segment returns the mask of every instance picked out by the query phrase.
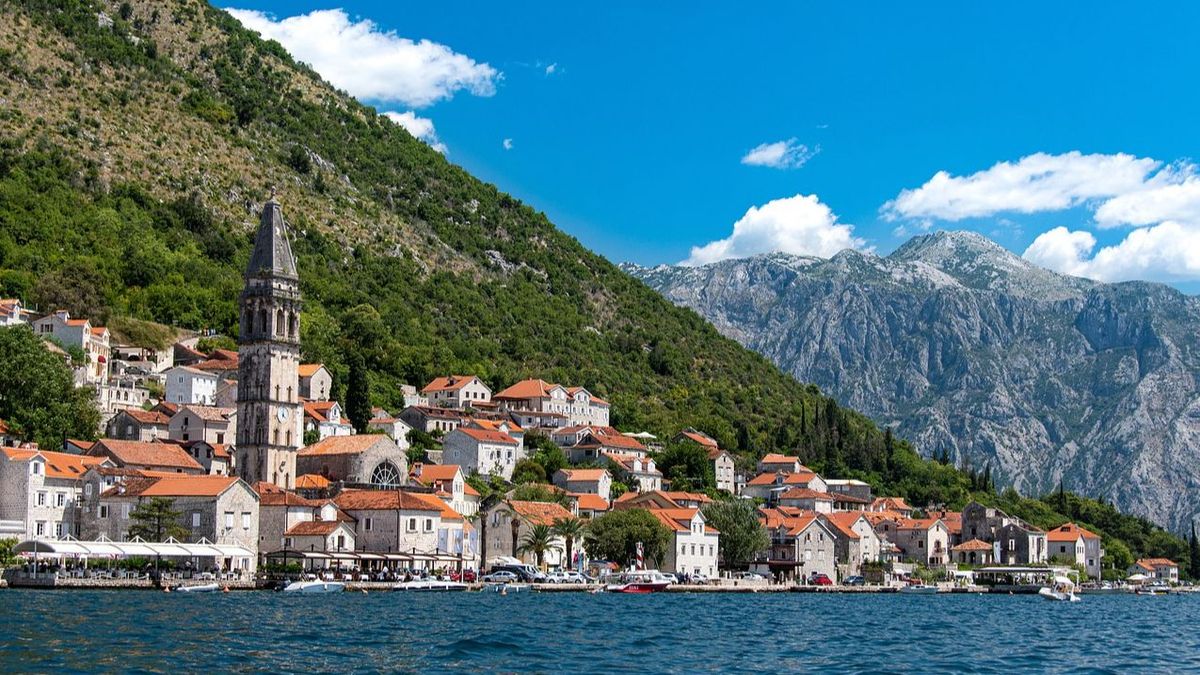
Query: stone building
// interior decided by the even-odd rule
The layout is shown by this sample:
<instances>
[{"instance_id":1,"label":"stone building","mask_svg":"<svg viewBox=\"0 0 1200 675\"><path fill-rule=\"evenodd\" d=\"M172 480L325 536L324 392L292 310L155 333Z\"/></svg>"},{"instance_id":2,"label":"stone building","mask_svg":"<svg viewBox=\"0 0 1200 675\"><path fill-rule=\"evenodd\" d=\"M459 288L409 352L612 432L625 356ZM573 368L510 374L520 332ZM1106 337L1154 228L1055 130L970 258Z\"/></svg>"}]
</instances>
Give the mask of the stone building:
<instances>
[{"instance_id":1,"label":"stone building","mask_svg":"<svg viewBox=\"0 0 1200 675\"><path fill-rule=\"evenodd\" d=\"M990 544L999 543L998 555L994 562L1001 564L1022 564L1041 563L1047 561L1048 549L1046 533L1018 518L1008 515L1002 510L985 506L975 501L963 508L961 538L965 540L978 539Z\"/></svg>"},{"instance_id":2,"label":"stone building","mask_svg":"<svg viewBox=\"0 0 1200 675\"><path fill-rule=\"evenodd\" d=\"M310 401L330 401L332 386L332 375L324 365L319 364L301 364L298 370L300 395Z\"/></svg>"},{"instance_id":3,"label":"stone building","mask_svg":"<svg viewBox=\"0 0 1200 675\"><path fill-rule=\"evenodd\" d=\"M169 429L170 417L159 411L130 409L117 412L107 423L105 435L110 438L122 440L141 441L148 442L169 437Z\"/></svg>"},{"instance_id":4,"label":"stone building","mask_svg":"<svg viewBox=\"0 0 1200 675\"><path fill-rule=\"evenodd\" d=\"M353 519L355 543L359 551L437 553L461 557L462 566L475 567L477 563L476 545L463 518L435 495L397 490L348 490L339 494L334 500L338 507ZM435 562L430 566L445 566L447 561Z\"/></svg>"},{"instance_id":5,"label":"stone building","mask_svg":"<svg viewBox=\"0 0 1200 675\"><path fill-rule=\"evenodd\" d=\"M408 473L407 456L390 438L382 434L359 434L348 436L330 436L299 451L297 459L297 469L301 475L316 474L332 481L339 481L352 485L372 485L389 488L406 485Z\"/></svg>"},{"instance_id":6,"label":"stone building","mask_svg":"<svg viewBox=\"0 0 1200 675\"><path fill-rule=\"evenodd\" d=\"M91 446L86 454L96 457L109 457L117 467L140 470L201 475L207 473L203 466L177 443L169 442L148 442L101 439Z\"/></svg>"},{"instance_id":7,"label":"stone building","mask_svg":"<svg viewBox=\"0 0 1200 675\"><path fill-rule=\"evenodd\" d=\"M176 413L170 418L168 429L170 439L181 442L203 441L215 445L222 445L232 442L236 435L236 409L197 405L181 405Z\"/></svg>"},{"instance_id":8,"label":"stone building","mask_svg":"<svg viewBox=\"0 0 1200 675\"><path fill-rule=\"evenodd\" d=\"M267 481L285 488L293 487L296 475L296 458L303 441L299 380L300 350L299 316L301 308L298 272L287 234L287 227L279 203L272 197L263 208L254 246L245 275L245 285L240 301L237 408L236 464L241 476L249 482Z\"/></svg>"},{"instance_id":9,"label":"stone building","mask_svg":"<svg viewBox=\"0 0 1200 675\"><path fill-rule=\"evenodd\" d=\"M0 448L0 521L19 523L13 530L21 529L21 539L60 539L68 535L79 537L78 519L83 476L92 467L111 466L111 462L104 458L38 450L36 447Z\"/></svg>"},{"instance_id":10,"label":"stone building","mask_svg":"<svg viewBox=\"0 0 1200 675\"><path fill-rule=\"evenodd\" d=\"M537 562L532 554L518 555L520 543L535 525L553 526L557 521L573 517L572 513L558 503L511 500L495 504L482 515L487 519L486 532L487 541L486 552L489 561L499 556L509 556L531 563ZM550 568L562 566L565 558L565 540L556 536L552 541L557 548L544 554L543 564Z\"/></svg>"}]
</instances>

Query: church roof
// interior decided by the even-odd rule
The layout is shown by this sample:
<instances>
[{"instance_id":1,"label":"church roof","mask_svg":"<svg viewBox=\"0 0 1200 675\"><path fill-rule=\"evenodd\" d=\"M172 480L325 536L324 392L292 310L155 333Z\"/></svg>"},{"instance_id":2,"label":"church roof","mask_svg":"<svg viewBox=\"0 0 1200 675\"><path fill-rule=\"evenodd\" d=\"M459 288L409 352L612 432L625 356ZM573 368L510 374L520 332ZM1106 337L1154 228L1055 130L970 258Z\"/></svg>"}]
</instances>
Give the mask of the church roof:
<instances>
[{"instance_id":1,"label":"church roof","mask_svg":"<svg viewBox=\"0 0 1200 675\"><path fill-rule=\"evenodd\" d=\"M246 272L246 278L267 275L297 278L295 261L287 235L287 228L279 203L272 197L263 208L252 254Z\"/></svg>"}]
</instances>

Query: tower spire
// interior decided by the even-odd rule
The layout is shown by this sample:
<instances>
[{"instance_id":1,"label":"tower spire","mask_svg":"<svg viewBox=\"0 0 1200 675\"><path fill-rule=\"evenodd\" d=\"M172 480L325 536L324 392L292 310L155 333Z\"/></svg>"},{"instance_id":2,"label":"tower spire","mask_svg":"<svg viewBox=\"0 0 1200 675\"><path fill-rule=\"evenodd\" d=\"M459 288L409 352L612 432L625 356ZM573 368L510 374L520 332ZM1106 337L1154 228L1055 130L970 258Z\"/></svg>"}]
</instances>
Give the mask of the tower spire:
<instances>
[{"instance_id":1,"label":"tower spire","mask_svg":"<svg viewBox=\"0 0 1200 675\"><path fill-rule=\"evenodd\" d=\"M262 276L279 276L291 278L297 278L295 261L287 234L287 224L282 214L281 206L275 198L275 192L272 188L271 198L264 204L254 246L246 272L246 278Z\"/></svg>"}]
</instances>

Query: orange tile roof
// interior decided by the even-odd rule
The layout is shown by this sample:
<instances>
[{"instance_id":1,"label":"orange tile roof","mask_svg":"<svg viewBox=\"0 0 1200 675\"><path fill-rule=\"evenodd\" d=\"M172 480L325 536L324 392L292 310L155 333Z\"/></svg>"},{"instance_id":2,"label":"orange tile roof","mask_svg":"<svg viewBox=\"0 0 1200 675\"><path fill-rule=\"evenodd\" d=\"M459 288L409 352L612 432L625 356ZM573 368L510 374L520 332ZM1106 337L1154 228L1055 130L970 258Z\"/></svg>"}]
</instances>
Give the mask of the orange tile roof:
<instances>
[{"instance_id":1,"label":"orange tile roof","mask_svg":"<svg viewBox=\"0 0 1200 675\"><path fill-rule=\"evenodd\" d=\"M332 500L340 508L348 511L353 510L397 510L442 512L444 506L439 499L431 495L420 495L416 493L393 490L345 490ZM428 501L425 497L435 500L437 504Z\"/></svg>"},{"instance_id":2,"label":"orange tile roof","mask_svg":"<svg viewBox=\"0 0 1200 675\"><path fill-rule=\"evenodd\" d=\"M810 499L820 501L827 501L831 502L835 501L834 497L827 493L805 488L792 488L779 495L779 499Z\"/></svg>"},{"instance_id":3,"label":"orange tile roof","mask_svg":"<svg viewBox=\"0 0 1200 675\"><path fill-rule=\"evenodd\" d=\"M599 495L588 493L569 493L576 501L579 509L593 511L608 511L611 505Z\"/></svg>"},{"instance_id":4,"label":"orange tile roof","mask_svg":"<svg viewBox=\"0 0 1200 675\"><path fill-rule=\"evenodd\" d=\"M107 458L50 451L42 451L31 448L2 448L4 454L12 461L27 461L39 455L45 460L45 476L50 478L74 480L79 479L92 467L101 465Z\"/></svg>"},{"instance_id":5,"label":"orange tile roof","mask_svg":"<svg viewBox=\"0 0 1200 675\"><path fill-rule=\"evenodd\" d=\"M848 511L822 514L822 519L849 539L856 540L861 538L859 534L853 529L854 524L863 518L863 513L858 511Z\"/></svg>"},{"instance_id":6,"label":"orange tile roof","mask_svg":"<svg viewBox=\"0 0 1200 675\"><path fill-rule=\"evenodd\" d=\"M96 456L107 454L115 459L121 465L136 465L158 467L165 467L203 471L202 466L178 445L173 443L132 441L109 439L101 439L88 451L89 455Z\"/></svg>"},{"instance_id":7,"label":"orange tile roof","mask_svg":"<svg viewBox=\"0 0 1200 675\"><path fill-rule=\"evenodd\" d=\"M300 450L298 454L302 456L343 455L353 455L360 454L381 441L391 442L386 435L379 434L356 434L347 436L330 436Z\"/></svg>"},{"instance_id":8,"label":"orange tile roof","mask_svg":"<svg viewBox=\"0 0 1200 675\"><path fill-rule=\"evenodd\" d=\"M419 464L414 467L413 476L426 485L436 481L452 481L455 477L461 473L461 467L456 464Z\"/></svg>"},{"instance_id":9,"label":"orange tile roof","mask_svg":"<svg viewBox=\"0 0 1200 675\"><path fill-rule=\"evenodd\" d=\"M169 418L163 412L134 409L127 409L121 412L123 412L135 421L141 424L151 424L165 426L169 424Z\"/></svg>"},{"instance_id":10,"label":"orange tile roof","mask_svg":"<svg viewBox=\"0 0 1200 675\"><path fill-rule=\"evenodd\" d=\"M296 477L296 489L321 489L329 487L331 483L328 479L321 475L317 474L304 474Z\"/></svg>"},{"instance_id":11,"label":"orange tile roof","mask_svg":"<svg viewBox=\"0 0 1200 675\"><path fill-rule=\"evenodd\" d=\"M567 392L570 396L574 397L578 392L583 391L587 393L592 404L598 404L608 406L609 404L607 401L597 396L589 390L583 387L567 387Z\"/></svg>"},{"instance_id":12,"label":"orange tile roof","mask_svg":"<svg viewBox=\"0 0 1200 675\"><path fill-rule=\"evenodd\" d=\"M1163 558L1148 558L1146 559L1139 559L1136 563L1136 565L1145 569L1152 571L1160 567L1178 567L1178 564L1169 559Z\"/></svg>"},{"instance_id":13,"label":"orange tile roof","mask_svg":"<svg viewBox=\"0 0 1200 675\"><path fill-rule=\"evenodd\" d=\"M324 365L319 363L312 364L300 364L298 368L298 376L301 378L312 377L318 371L324 367Z\"/></svg>"},{"instance_id":14,"label":"orange tile roof","mask_svg":"<svg viewBox=\"0 0 1200 675\"><path fill-rule=\"evenodd\" d=\"M515 500L509 500L508 505L525 520L535 525L541 524L552 525L559 520L571 518L572 514L559 504L551 502L539 502Z\"/></svg>"},{"instance_id":15,"label":"orange tile roof","mask_svg":"<svg viewBox=\"0 0 1200 675\"><path fill-rule=\"evenodd\" d=\"M790 456L779 453L769 453L759 460L759 464L799 464L799 458L795 456Z\"/></svg>"},{"instance_id":16,"label":"orange tile roof","mask_svg":"<svg viewBox=\"0 0 1200 675\"><path fill-rule=\"evenodd\" d=\"M321 502L308 499L270 483L264 482L257 482L252 487L259 496L260 500L260 506L296 506L314 508L321 506Z\"/></svg>"},{"instance_id":17,"label":"orange tile roof","mask_svg":"<svg viewBox=\"0 0 1200 675\"><path fill-rule=\"evenodd\" d=\"M434 379L422 389L422 393L430 393L438 391L456 391L462 388L478 378L472 375L453 375L448 377L438 377Z\"/></svg>"},{"instance_id":18,"label":"orange tile roof","mask_svg":"<svg viewBox=\"0 0 1200 675\"><path fill-rule=\"evenodd\" d=\"M214 372L229 371L238 369L239 363L237 359L224 359L226 358L214 359L211 358L194 364L191 368L203 371L210 371Z\"/></svg>"},{"instance_id":19,"label":"orange tile roof","mask_svg":"<svg viewBox=\"0 0 1200 675\"><path fill-rule=\"evenodd\" d=\"M518 382L506 388L493 397L499 399L524 399L548 397L551 390L561 386L539 379L527 379Z\"/></svg>"},{"instance_id":20,"label":"orange tile roof","mask_svg":"<svg viewBox=\"0 0 1200 675\"><path fill-rule=\"evenodd\" d=\"M718 444L715 440L703 433L692 429L685 429L680 432L679 435L702 446L710 448L717 448Z\"/></svg>"},{"instance_id":21,"label":"orange tile roof","mask_svg":"<svg viewBox=\"0 0 1200 675\"><path fill-rule=\"evenodd\" d=\"M872 503L872 508L882 507L882 510L905 511L911 511L912 507L908 505L903 497L878 497Z\"/></svg>"},{"instance_id":22,"label":"orange tile roof","mask_svg":"<svg viewBox=\"0 0 1200 675\"><path fill-rule=\"evenodd\" d=\"M303 403L303 407L305 414L320 422L328 421L329 414L336 402L330 401L307 401Z\"/></svg>"},{"instance_id":23,"label":"orange tile roof","mask_svg":"<svg viewBox=\"0 0 1200 675\"><path fill-rule=\"evenodd\" d=\"M206 421L227 422L231 416L236 415L236 409L211 406L188 404L181 405L180 411L190 411L201 419Z\"/></svg>"},{"instance_id":24,"label":"orange tile roof","mask_svg":"<svg viewBox=\"0 0 1200 675\"><path fill-rule=\"evenodd\" d=\"M159 496L164 497L217 497L239 481L238 477L202 475L204 476L176 476L153 479L154 483L141 490L138 494L145 497ZM132 494L131 490L127 491L127 495Z\"/></svg>"},{"instance_id":25,"label":"orange tile roof","mask_svg":"<svg viewBox=\"0 0 1200 675\"><path fill-rule=\"evenodd\" d=\"M588 482L601 480L609 472L605 469L575 469L565 468L561 470L567 481L586 481Z\"/></svg>"},{"instance_id":26,"label":"orange tile roof","mask_svg":"<svg viewBox=\"0 0 1200 675\"><path fill-rule=\"evenodd\" d=\"M503 432L485 429L478 429L468 428L460 426L456 431L465 434L477 442L496 443L511 445L520 445L517 441L507 434Z\"/></svg>"},{"instance_id":27,"label":"orange tile roof","mask_svg":"<svg viewBox=\"0 0 1200 675\"><path fill-rule=\"evenodd\" d=\"M930 518L916 519L906 518L899 521L897 528L899 530L927 530L932 528L937 524L942 522L937 518Z\"/></svg>"},{"instance_id":28,"label":"orange tile roof","mask_svg":"<svg viewBox=\"0 0 1200 675\"><path fill-rule=\"evenodd\" d=\"M696 493L681 491L657 491L674 502L689 501L694 501L703 504L710 503L714 500L702 493Z\"/></svg>"},{"instance_id":29,"label":"orange tile roof","mask_svg":"<svg viewBox=\"0 0 1200 675\"><path fill-rule=\"evenodd\" d=\"M304 521L295 524L284 533L288 536L327 536L337 530L343 524L339 521Z\"/></svg>"},{"instance_id":30,"label":"orange tile roof","mask_svg":"<svg viewBox=\"0 0 1200 675\"><path fill-rule=\"evenodd\" d=\"M616 448L624 450L631 450L645 452L647 448L635 438L622 435L612 435L604 434L598 435L590 433L575 446L581 448Z\"/></svg>"},{"instance_id":31,"label":"orange tile roof","mask_svg":"<svg viewBox=\"0 0 1200 675\"><path fill-rule=\"evenodd\" d=\"M972 539L951 548L951 551L957 552L984 551L993 551L993 545L978 539Z\"/></svg>"},{"instance_id":32,"label":"orange tile roof","mask_svg":"<svg viewBox=\"0 0 1200 675\"><path fill-rule=\"evenodd\" d=\"M434 495L423 493L413 493L413 496L426 503L431 507L436 507L440 512L443 521L450 520L464 520L462 515L457 512L447 503L440 498Z\"/></svg>"},{"instance_id":33,"label":"orange tile roof","mask_svg":"<svg viewBox=\"0 0 1200 675\"><path fill-rule=\"evenodd\" d=\"M1099 536L1073 523L1067 523L1059 527L1052 529L1047 532L1047 540L1052 542L1056 541L1061 542L1065 542L1076 541L1081 537L1085 539L1100 539Z\"/></svg>"},{"instance_id":34,"label":"orange tile roof","mask_svg":"<svg viewBox=\"0 0 1200 675\"><path fill-rule=\"evenodd\" d=\"M508 420L494 420L477 418L473 418L467 423L476 425L480 428L489 430L498 431L505 433L523 433L524 429L515 422ZM502 427L508 427L509 431L505 432Z\"/></svg>"}]
</instances>

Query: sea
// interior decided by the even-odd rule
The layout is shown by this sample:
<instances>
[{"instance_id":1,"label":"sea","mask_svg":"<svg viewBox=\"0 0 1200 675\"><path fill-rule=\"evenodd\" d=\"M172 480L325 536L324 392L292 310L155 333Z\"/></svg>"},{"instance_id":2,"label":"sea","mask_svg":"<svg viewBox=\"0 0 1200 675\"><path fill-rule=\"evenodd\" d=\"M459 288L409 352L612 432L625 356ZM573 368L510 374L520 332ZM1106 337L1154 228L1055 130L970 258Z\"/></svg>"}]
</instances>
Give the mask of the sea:
<instances>
[{"instance_id":1,"label":"sea","mask_svg":"<svg viewBox=\"0 0 1200 675\"><path fill-rule=\"evenodd\" d=\"M171 672L671 673L810 672L865 673L1142 673L1200 672L1200 594L1161 596L1087 596L1079 603L1048 602L1036 596L983 595L809 594L668 594L632 595L569 593L392 593L308 595L256 592L220 594L169 594L146 591L10 590L0 591L0 672Z\"/></svg>"}]
</instances>

